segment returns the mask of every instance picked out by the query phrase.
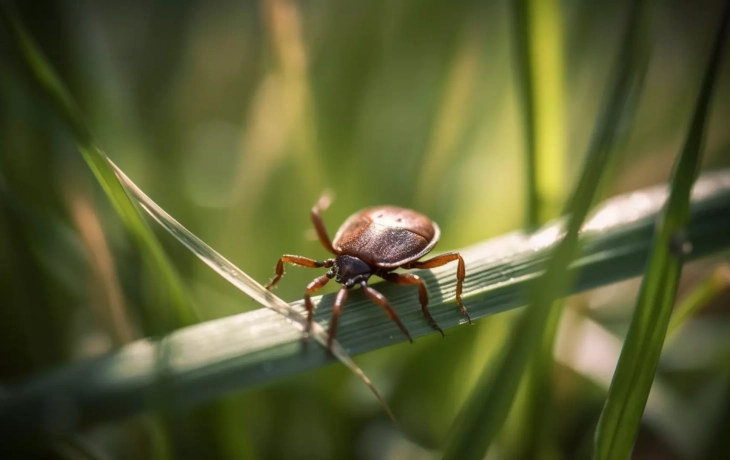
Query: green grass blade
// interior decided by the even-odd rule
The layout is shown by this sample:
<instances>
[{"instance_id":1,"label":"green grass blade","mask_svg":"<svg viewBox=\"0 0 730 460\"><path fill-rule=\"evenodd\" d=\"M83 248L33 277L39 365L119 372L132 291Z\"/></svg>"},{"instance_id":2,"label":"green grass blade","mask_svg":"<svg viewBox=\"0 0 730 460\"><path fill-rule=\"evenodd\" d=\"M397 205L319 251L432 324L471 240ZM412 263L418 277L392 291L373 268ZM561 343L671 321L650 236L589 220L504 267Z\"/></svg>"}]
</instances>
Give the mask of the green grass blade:
<instances>
[{"instance_id":1,"label":"green grass blade","mask_svg":"<svg viewBox=\"0 0 730 460\"><path fill-rule=\"evenodd\" d=\"M78 148L87 164L102 187L143 256L147 274L161 283L156 288L159 304L151 308L147 306L142 313L147 334L155 335L165 333L177 327L197 323L197 318L175 270L167 259L158 241L124 190L107 161L106 155L95 145L90 130L73 98L23 27L4 3L0 10L0 16L10 31L19 54L29 69L31 77L36 81L57 113L70 129Z\"/></svg>"},{"instance_id":2,"label":"green grass blade","mask_svg":"<svg viewBox=\"0 0 730 460\"><path fill-rule=\"evenodd\" d=\"M512 3L512 9L514 29L516 73L520 99L523 124L522 128L524 141L525 165L527 195L525 224L527 229L538 228L540 221L540 199L539 186L537 178L537 153L535 103L535 92L533 63L531 59L531 38L529 22L528 0L519 0Z\"/></svg>"},{"instance_id":3,"label":"green grass blade","mask_svg":"<svg viewBox=\"0 0 730 460\"><path fill-rule=\"evenodd\" d=\"M635 311L619 360L604 408L600 417L596 433L594 458L601 460L630 458L631 453L658 364L674 302L678 283L684 260L683 248L686 237L684 233L690 218L690 192L701 163L701 153L706 121L723 47L730 11L730 3L726 2L721 21L684 146L675 165L667 207L658 221L653 247Z\"/></svg>"},{"instance_id":4,"label":"green grass blade","mask_svg":"<svg viewBox=\"0 0 730 460\"><path fill-rule=\"evenodd\" d=\"M320 347L311 347L307 353L301 353L301 336L285 318L269 309L262 309L179 329L166 338L175 353L171 358L168 377L181 402L191 405L217 398L229 392L267 383L279 378L323 366L334 361ZM154 364L159 342L143 340L133 343L116 353L54 371L9 388L10 397L0 401L0 432L7 433L7 439L28 439L31 434L51 436L43 422L50 401L61 394L77 409L80 421L89 422L109 420L134 414L150 407L149 393L155 378ZM610 200L600 207L580 232L584 250L570 268L581 275L566 294L571 294L640 275L650 248L654 222L667 197L666 188L659 186ZM463 298L472 318L476 319L521 306L528 288L543 271L546 260L557 243L561 222L556 222L531 235L515 232L461 250L468 267ZM730 169L705 175L694 187L691 222L687 234L696 244L690 258L695 259L730 248ZM337 337L351 355L363 353L406 341L397 327L358 291L353 291ZM456 280L453 266L417 272L427 283L431 313L444 330L463 324L464 320L454 302ZM380 283L378 287L391 301L407 328L415 338L434 332L423 317L416 290ZM317 322L327 323L333 295L314 298ZM73 420L69 419L69 426L56 427L61 434L74 429ZM302 302L291 304L300 312L304 311Z\"/></svg>"},{"instance_id":5,"label":"green grass blade","mask_svg":"<svg viewBox=\"0 0 730 460\"><path fill-rule=\"evenodd\" d=\"M518 85L523 123L527 195L526 212L526 226L533 230L550 218L558 215L563 198L565 179L565 162L563 77L562 36L561 4L556 1L520 0L512 4L515 44L516 77Z\"/></svg>"},{"instance_id":6,"label":"green grass blade","mask_svg":"<svg viewBox=\"0 0 730 460\"><path fill-rule=\"evenodd\" d=\"M517 70L516 74L522 107L527 190L528 190L526 225L527 229L534 229L548 218L557 214L563 199L565 176L565 163L563 73L564 64L562 54L563 46L562 5L558 1L520 0L512 3L515 34ZM546 323L544 340L535 342L535 347L531 352L529 371L525 373L527 388L525 410L518 429L524 450L524 458L538 458L540 452L548 451L550 423L548 416L552 392L553 346L562 310L561 305L554 305Z\"/></svg>"},{"instance_id":7,"label":"green grass blade","mask_svg":"<svg viewBox=\"0 0 730 460\"><path fill-rule=\"evenodd\" d=\"M178 327L194 324L199 321L175 270L168 260L161 246L137 208L138 203L158 221L168 231L222 276L263 305L283 315L300 330L304 330L306 320L304 316L264 288L179 224L153 202L130 180L124 175L94 143L90 130L75 101L20 23L4 5L0 9L0 16L10 30L20 55L29 68L31 75L43 90L56 111L71 129L79 151L101 185L143 256L147 275L160 283L152 283L159 302L145 309L142 324L147 327L146 334L158 336L171 331ZM168 383L169 359L176 351L165 339L157 352L160 402L166 405L166 410L171 411L177 402L173 392L169 392L163 387ZM377 398L391 419L395 420L392 411L367 377L347 354L336 340L332 345L332 353L365 383ZM318 342L326 344L327 334L321 326L316 325L311 333ZM133 201L127 193L140 201ZM210 419L212 413L202 415Z\"/></svg>"},{"instance_id":8,"label":"green grass blade","mask_svg":"<svg viewBox=\"0 0 730 460\"><path fill-rule=\"evenodd\" d=\"M148 322L157 325L149 332L154 335L168 332L176 327L193 324L198 321L188 301L176 272L167 259L159 243L136 208L136 202L178 240L223 277L258 302L282 315L303 332L306 322L305 316L268 291L182 226L151 200L100 150L94 145L90 132L74 100L18 22L6 9L0 9L1 14L13 32L19 49L31 69L32 74L52 101L57 111L67 122L75 136L78 148L112 202L126 227L133 236L150 267L150 272L161 277L177 316L173 323L164 314L166 301L148 311ZM367 385L379 401L391 419L395 420L394 415L383 398L363 372L347 354L338 342L334 341L332 345L332 353ZM311 335L324 346L327 341L327 333L320 325L314 325Z\"/></svg>"},{"instance_id":9,"label":"green grass blade","mask_svg":"<svg viewBox=\"0 0 730 460\"><path fill-rule=\"evenodd\" d=\"M116 166L109 160L110 164L129 193L153 219L211 268L228 281L256 301L280 314L301 331L305 331L306 319L300 311L296 310L266 289L259 283L245 273L180 224L153 201ZM332 344L332 354L365 383L381 404L391 419L395 421L395 417L385 400L362 370L356 365L336 339ZM326 346L328 338L328 334L320 324L313 323L311 334L321 345Z\"/></svg>"},{"instance_id":10,"label":"green grass blade","mask_svg":"<svg viewBox=\"0 0 730 460\"><path fill-rule=\"evenodd\" d=\"M614 69L614 75L595 128L585 165L567 206L568 219L564 234L546 264L544 274L537 279L528 294L528 307L519 320L494 368L486 369L453 425L445 453L446 459L474 459L483 457L503 426L536 343L542 343L554 300L564 295L570 287L572 277L568 272L568 267L578 251L578 232L598 192L599 184L603 181L615 143L621 139L627 115L632 113L643 79L648 58L648 47L644 36L646 32L647 8L642 2L635 2L620 48L621 53Z\"/></svg>"}]
</instances>

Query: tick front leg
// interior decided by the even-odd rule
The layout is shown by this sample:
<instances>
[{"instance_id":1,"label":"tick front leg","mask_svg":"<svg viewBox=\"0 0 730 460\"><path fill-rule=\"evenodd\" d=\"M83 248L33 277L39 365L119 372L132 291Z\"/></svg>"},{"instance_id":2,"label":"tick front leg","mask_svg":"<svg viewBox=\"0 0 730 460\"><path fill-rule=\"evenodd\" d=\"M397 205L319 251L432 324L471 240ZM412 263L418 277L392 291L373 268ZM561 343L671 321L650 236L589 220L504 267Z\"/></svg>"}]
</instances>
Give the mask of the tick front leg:
<instances>
[{"instance_id":1,"label":"tick front leg","mask_svg":"<svg viewBox=\"0 0 730 460\"><path fill-rule=\"evenodd\" d=\"M458 259L456 295L456 301L461 311L472 325L472 322L468 313L462 302L461 296L462 292L463 282L465 278L465 264L461 255L457 252L453 252L440 255L425 261L421 261L411 262L403 266L403 268L412 269L429 269L441 266Z\"/></svg>"},{"instance_id":2,"label":"tick front leg","mask_svg":"<svg viewBox=\"0 0 730 460\"><path fill-rule=\"evenodd\" d=\"M312 281L306 288L304 296L304 301L308 316L307 317L307 324L305 332L305 343L307 341L312 329L314 307L311 300L311 295L318 290L327 284L330 279L327 275L323 275Z\"/></svg>"},{"instance_id":3,"label":"tick front leg","mask_svg":"<svg viewBox=\"0 0 730 460\"><path fill-rule=\"evenodd\" d=\"M339 291L336 297L335 301L333 305L332 315L330 324L327 345L327 350L331 353L332 344L336 333L339 317L341 313L343 305L347 297L348 291L347 287L343 287Z\"/></svg>"},{"instance_id":4,"label":"tick front leg","mask_svg":"<svg viewBox=\"0 0 730 460\"><path fill-rule=\"evenodd\" d=\"M280 280L284 273L284 263L290 263L301 266L311 268L331 267L335 261L332 258L325 261L318 261L305 257L293 255L283 255L278 261L275 271L276 275L269 283L265 285L265 289L269 290Z\"/></svg>"},{"instance_id":5,"label":"tick front leg","mask_svg":"<svg viewBox=\"0 0 730 460\"><path fill-rule=\"evenodd\" d=\"M389 318L395 322L403 333L404 333L411 343L414 343L409 333L403 324L400 319L387 300L381 293L368 286L366 282L362 280L361 285L364 292L367 297L384 309Z\"/></svg>"},{"instance_id":6,"label":"tick front leg","mask_svg":"<svg viewBox=\"0 0 730 460\"><path fill-rule=\"evenodd\" d=\"M432 328L440 332L443 336L444 334L442 330L435 321L431 315L427 307L428 305L428 295L423 280L417 275L408 273L404 274L388 273L382 277L386 280L401 285L418 285L419 291L419 299L422 309L423 314L429 322Z\"/></svg>"},{"instance_id":7,"label":"tick front leg","mask_svg":"<svg viewBox=\"0 0 730 460\"><path fill-rule=\"evenodd\" d=\"M325 211L329 206L331 199L328 194L323 194L311 210L311 219L317 233L320 243L331 253L337 255L337 253L334 249L321 216L321 212Z\"/></svg>"}]
</instances>

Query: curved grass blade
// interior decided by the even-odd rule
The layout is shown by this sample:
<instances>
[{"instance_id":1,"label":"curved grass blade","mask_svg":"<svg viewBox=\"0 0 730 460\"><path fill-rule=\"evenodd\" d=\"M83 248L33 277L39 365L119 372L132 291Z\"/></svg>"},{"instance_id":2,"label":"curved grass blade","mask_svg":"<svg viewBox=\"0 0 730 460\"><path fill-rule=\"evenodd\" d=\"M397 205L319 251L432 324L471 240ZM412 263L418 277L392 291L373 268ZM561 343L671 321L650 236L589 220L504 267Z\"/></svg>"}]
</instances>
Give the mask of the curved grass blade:
<instances>
[{"instance_id":1,"label":"curved grass blade","mask_svg":"<svg viewBox=\"0 0 730 460\"><path fill-rule=\"evenodd\" d=\"M306 354L301 354L301 334L282 316L268 308L205 322L176 330L165 338L174 352L168 367L168 379L180 403L191 406L215 399L230 392L268 383L280 378L324 366L334 361L322 347L311 347ZM58 436L44 422L60 397L79 417L63 421L71 426L55 426L62 432L72 432L78 424L106 421L135 414L153 406L148 395L155 384L157 353L161 346L160 341L140 340L110 354L49 372L8 388L8 397L0 399L0 431L11 441ZM666 186L657 186L614 198L603 204L584 226L580 234L584 250L571 266L571 273L580 273L567 295L641 275L650 249L652 231L656 218L667 197ZM530 236L517 231L460 250L466 262L468 275L464 284L463 298L474 320L524 305L525 294L535 279L543 273L546 260L559 240L563 221L557 221ZM696 243L689 258L694 259L730 249L730 169L705 174L694 186L688 237ZM390 320L356 290L349 299L347 315L342 316L338 338L352 356L407 341ZM445 331L466 322L453 301L456 284L453 267L446 266L417 272L427 283L432 316ZM435 333L423 316L416 292L386 283L377 286L391 303L414 338ZM334 293L312 299L316 306L330 306L334 299ZM326 321L329 312L317 307L316 319ZM305 312L300 300L290 306L298 311Z\"/></svg>"},{"instance_id":2,"label":"curved grass blade","mask_svg":"<svg viewBox=\"0 0 730 460\"><path fill-rule=\"evenodd\" d=\"M10 31L20 55L29 68L31 76L35 79L62 120L66 122L84 159L108 197L134 242L140 250L145 270L150 279L158 280L165 289L157 289L155 294L165 297L156 299L159 303L155 306L145 305L142 312L143 324L148 335L161 335L183 325L195 324L198 320L176 272L168 260L162 248L152 232L127 195L106 160L106 156L94 143L90 130L73 98L18 20L4 3L0 7L0 16Z\"/></svg>"},{"instance_id":3,"label":"curved grass blade","mask_svg":"<svg viewBox=\"0 0 730 460\"><path fill-rule=\"evenodd\" d=\"M161 208L153 201L112 162L108 160L115 173L128 192L150 216L207 265L240 290L264 306L273 310L284 317L299 330L303 332L306 326L306 318L298 311L266 289L260 284L237 267L184 227ZM365 383L378 400L390 418L395 422L395 416L385 400L362 370L356 365L339 343L335 340L332 345L332 352L335 357L346 366ZM328 334L316 321L312 327L311 335L322 345L326 347Z\"/></svg>"},{"instance_id":4,"label":"curved grass blade","mask_svg":"<svg viewBox=\"0 0 730 460\"><path fill-rule=\"evenodd\" d=\"M585 165L567 206L568 221L562 238L556 246L545 266L545 271L535 282L528 293L528 306L519 319L503 352L493 368L486 368L454 423L447 443L444 459L482 459L504 424L518 389L520 381L537 342L543 341L553 301L568 292L575 274L569 273L568 268L579 249L578 233L604 178L615 143L622 137L626 115L632 113L642 84L648 58L648 47L645 40L647 9L642 2L636 2L633 6L620 49L621 53L614 69L615 78L611 82L589 148Z\"/></svg>"},{"instance_id":5,"label":"curved grass blade","mask_svg":"<svg viewBox=\"0 0 730 460\"><path fill-rule=\"evenodd\" d=\"M675 166L668 203L657 224L653 247L646 274L642 283L637 304L596 431L594 459L600 460L629 458L631 454L664 343L686 251L687 237L685 233L690 214L690 193L700 167L705 125L718 70L730 14L730 2L725 2L724 9L686 140Z\"/></svg>"},{"instance_id":6,"label":"curved grass blade","mask_svg":"<svg viewBox=\"0 0 730 460\"><path fill-rule=\"evenodd\" d=\"M280 299L269 292L179 224L147 197L115 166L103 152L94 145L93 138L86 122L73 98L21 25L4 4L0 8L0 16L11 31L19 52L58 113L68 124L73 133L79 149L138 245L153 274L161 275L175 309L176 321L172 323L162 307L148 309L151 321L155 326L150 333L155 335L167 332L182 325L194 324L197 320L176 273L154 235L127 194L132 192L136 198L144 198L139 204L187 247L230 282L263 305L283 315L300 329L304 330L305 318ZM332 354L354 372L371 390L383 406L389 417L395 421L394 415L383 398L363 372L352 360L338 342L334 341L332 345ZM313 332L315 339L322 344L326 343L326 332L318 325L314 325ZM120 181L121 177L125 179L125 188Z\"/></svg>"}]
</instances>

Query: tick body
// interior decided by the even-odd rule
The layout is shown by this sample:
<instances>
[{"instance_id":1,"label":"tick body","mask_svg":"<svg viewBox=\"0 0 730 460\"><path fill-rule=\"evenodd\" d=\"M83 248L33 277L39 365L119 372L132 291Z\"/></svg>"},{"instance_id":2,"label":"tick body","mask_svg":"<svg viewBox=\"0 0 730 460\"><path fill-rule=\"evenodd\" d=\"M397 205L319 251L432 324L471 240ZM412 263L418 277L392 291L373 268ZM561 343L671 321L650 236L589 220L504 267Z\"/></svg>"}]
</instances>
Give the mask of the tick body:
<instances>
[{"instance_id":1,"label":"tick body","mask_svg":"<svg viewBox=\"0 0 730 460\"><path fill-rule=\"evenodd\" d=\"M367 297L382 308L412 343L412 338L387 300L383 295L368 285L369 278L374 275L399 285L417 285L419 289L419 298L424 315L434 329L444 334L429 312L427 291L421 277L410 273L394 273L394 269L431 269L457 260L457 276L456 301L461 311L471 323L469 316L461 300L462 286L465 275L464 261L458 252L447 253L424 261L418 261L433 249L440 237L440 230L437 224L424 215L409 209L392 206L380 206L365 209L349 217L337 231L334 240L330 240L320 214L327 208L329 201L324 197L312 208L311 217L319 239L323 246L336 257L321 261L293 255L283 255L276 265L276 275L265 287L271 289L283 276L284 262L312 268L329 267L328 272L312 281L305 290L304 301L308 313L307 334L311 329L313 318L313 305L310 296L332 279L343 285L335 299L329 333L328 350L330 348L335 335L340 314L349 289L359 284Z\"/></svg>"}]
</instances>

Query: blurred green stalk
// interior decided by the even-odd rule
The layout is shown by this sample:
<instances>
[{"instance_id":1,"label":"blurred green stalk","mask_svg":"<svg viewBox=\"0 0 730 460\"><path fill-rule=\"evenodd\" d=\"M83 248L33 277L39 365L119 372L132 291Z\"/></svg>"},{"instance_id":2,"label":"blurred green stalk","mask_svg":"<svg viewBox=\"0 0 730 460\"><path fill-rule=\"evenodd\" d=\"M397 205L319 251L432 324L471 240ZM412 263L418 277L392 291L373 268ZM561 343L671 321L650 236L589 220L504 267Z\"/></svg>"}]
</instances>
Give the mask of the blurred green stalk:
<instances>
[{"instance_id":1,"label":"blurred green stalk","mask_svg":"<svg viewBox=\"0 0 730 460\"><path fill-rule=\"evenodd\" d=\"M663 214L657 224L654 245L633 316L609 391L608 397L597 425L594 456L596 460L628 459L631 455L646 403L654 378L665 339L684 259L688 250L685 231L689 222L690 210L690 193L700 167L705 127L722 53L730 10L730 2L726 2L707 66L691 123L684 146L675 164L669 200Z\"/></svg>"},{"instance_id":2,"label":"blurred green stalk","mask_svg":"<svg viewBox=\"0 0 730 460\"><path fill-rule=\"evenodd\" d=\"M141 323L146 335L158 337L180 327L192 325L199 321L177 272L136 206L128 196L106 157L96 145L83 115L72 96L15 15L3 2L0 6L0 18L10 31L10 36L23 63L27 66L30 76L40 88L53 109L70 130L79 151L106 194L136 246L143 261L143 271L141 277L144 284L145 300L140 311ZM179 456L206 449L208 453L215 451L217 456L226 458L245 458L250 456L250 447L247 439L241 432L224 445L214 435L212 427L224 427L226 422L224 405L216 403L200 408L192 413L184 413L180 407L177 393L171 390L169 375L169 360L173 351L164 343L156 351L153 399L164 423L159 432L168 435L155 438L163 444L156 447L163 459L168 451L167 442L175 443L175 455ZM209 428L210 433L201 433L201 428ZM208 444L204 447L200 444L202 438Z\"/></svg>"},{"instance_id":3,"label":"blurred green stalk","mask_svg":"<svg viewBox=\"0 0 730 460\"><path fill-rule=\"evenodd\" d=\"M565 189L565 161L563 71L563 39L560 1L552 0L518 0L513 3L513 17L515 44L516 75L522 109L523 131L525 140L527 203L526 228L534 229L559 213Z\"/></svg>"},{"instance_id":4,"label":"blurred green stalk","mask_svg":"<svg viewBox=\"0 0 730 460\"><path fill-rule=\"evenodd\" d=\"M517 0L512 4L516 51L515 56L519 94L522 104L527 194L526 228L534 229L559 212L565 188L565 163L563 69L563 31L561 3L555 0ZM557 300L553 306L546 322L543 340L537 341L530 360L529 371L524 374L524 380L527 385L526 398L526 409L520 422L520 428L516 434L527 441L519 443L525 448L523 454L525 458L538 458L539 453L551 450L548 446L550 427L548 415L552 399L553 347L562 310L562 300Z\"/></svg>"},{"instance_id":5,"label":"blurred green stalk","mask_svg":"<svg viewBox=\"0 0 730 460\"><path fill-rule=\"evenodd\" d=\"M536 279L528 292L528 304L495 366L486 369L453 425L446 448L444 459L482 459L501 430L510 411L522 377L538 344L544 340L546 325L549 321L554 300L565 295L572 283L574 275L568 272L568 266L579 252L578 233L609 168L611 156L616 142L621 139L627 118L633 111L643 80L648 59L648 47L645 39L647 14L648 10L643 2L635 2L632 7L616 64L589 147L584 167L566 208L568 219L564 235L554 249L542 275Z\"/></svg>"},{"instance_id":6,"label":"blurred green stalk","mask_svg":"<svg viewBox=\"0 0 730 460\"><path fill-rule=\"evenodd\" d=\"M147 302L141 312L146 333L150 335L159 335L181 326L195 324L198 320L175 269L167 259L161 246L132 201L128 197L104 155L95 144L90 130L79 108L71 95L19 21L4 2L0 6L0 17L11 33L9 34L21 58L28 68L30 76L40 88L55 112L69 128L79 150L87 164L104 190L133 240L143 258L145 270L144 280L153 279L159 282L152 284L155 307Z\"/></svg>"}]
</instances>

